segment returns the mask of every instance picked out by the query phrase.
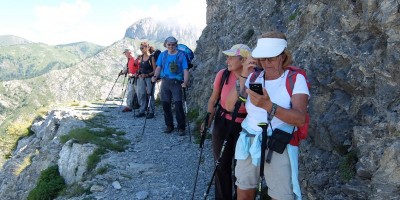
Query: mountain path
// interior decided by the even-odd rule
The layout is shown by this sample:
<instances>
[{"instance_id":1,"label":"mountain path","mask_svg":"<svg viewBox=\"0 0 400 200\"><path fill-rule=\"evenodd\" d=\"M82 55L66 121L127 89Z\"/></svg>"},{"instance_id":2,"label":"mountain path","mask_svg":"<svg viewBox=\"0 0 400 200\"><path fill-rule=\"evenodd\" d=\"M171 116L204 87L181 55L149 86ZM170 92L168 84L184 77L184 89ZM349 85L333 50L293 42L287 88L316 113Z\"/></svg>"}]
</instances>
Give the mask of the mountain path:
<instances>
[{"instance_id":1,"label":"mountain path","mask_svg":"<svg viewBox=\"0 0 400 200\"><path fill-rule=\"evenodd\" d=\"M97 175L90 180L83 181L83 185L90 186L92 193L90 194L68 199L116 199L120 200L143 199L149 200L182 199L182 200L191 199L194 185L196 172L199 160L200 151L199 144L194 143L194 138L189 143L189 135L186 127L186 136L181 136L175 131L169 134L162 133L164 126L163 111L157 106L154 119L147 119L143 135L142 132L145 118L134 118L134 112L123 113L117 102L107 102L107 106L103 108L101 113L105 116L106 126L115 128L126 133L125 137L131 141L127 148L124 152L109 152L102 156L101 160L96 169L103 167L108 169L106 173ZM209 183L214 167L211 146L211 140L207 139L205 142L202 155L202 159L199 170L195 195L193 199L203 199L203 195ZM210 200L214 198L214 187L212 187L208 196ZM189 130L193 133L195 130Z\"/></svg>"}]
</instances>

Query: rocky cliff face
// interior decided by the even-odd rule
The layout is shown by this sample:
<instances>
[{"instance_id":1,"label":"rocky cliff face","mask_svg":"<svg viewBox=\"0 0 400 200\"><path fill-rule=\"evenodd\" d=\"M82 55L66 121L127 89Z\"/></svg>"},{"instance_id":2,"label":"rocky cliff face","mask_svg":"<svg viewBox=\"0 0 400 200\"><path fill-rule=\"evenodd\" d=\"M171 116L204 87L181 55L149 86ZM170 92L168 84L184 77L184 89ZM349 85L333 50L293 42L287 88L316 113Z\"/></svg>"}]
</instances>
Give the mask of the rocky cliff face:
<instances>
[{"instance_id":1,"label":"rocky cliff face","mask_svg":"<svg viewBox=\"0 0 400 200\"><path fill-rule=\"evenodd\" d=\"M237 43L244 43L254 47L258 34L273 30L278 30L287 34L289 47L293 54L296 65L306 69L312 85L311 94L310 111L312 119L310 137L301 145L301 178L303 196L309 199L379 199L400 198L400 161L399 152L400 120L399 116L400 106L399 72L400 48L400 6L398 1L392 0L340 0L336 1L318 0L304 1L256 0L252 1L236 0L225 1L219 0L207 0L207 26L197 43L196 56L195 60L197 67L192 70L192 88L190 94L192 105L204 109L208 98L211 93L211 84L217 71L224 67L225 58L221 52Z\"/></svg>"}]
</instances>

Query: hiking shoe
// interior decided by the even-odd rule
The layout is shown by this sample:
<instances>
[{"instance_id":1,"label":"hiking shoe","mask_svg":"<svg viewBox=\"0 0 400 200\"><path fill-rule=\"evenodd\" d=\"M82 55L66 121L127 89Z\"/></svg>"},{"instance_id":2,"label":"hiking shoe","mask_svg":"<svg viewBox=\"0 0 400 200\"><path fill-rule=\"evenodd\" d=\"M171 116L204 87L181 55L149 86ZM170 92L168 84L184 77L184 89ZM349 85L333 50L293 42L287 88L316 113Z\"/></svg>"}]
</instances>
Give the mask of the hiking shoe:
<instances>
[{"instance_id":1,"label":"hiking shoe","mask_svg":"<svg viewBox=\"0 0 400 200\"><path fill-rule=\"evenodd\" d=\"M170 133L175 129L173 127L169 126L168 126L164 129L163 133Z\"/></svg>"},{"instance_id":2,"label":"hiking shoe","mask_svg":"<svg viewBox=\"0 0 400 200\"><path fill-rule=\"evenodd\" d=\"M139 118L141 117L144 117L145 115L145 113L140 113L135 116Z\"/></svg>"},{"instance_id":3,"label":"hiking shoe","mask_svg":"<svg viewBox=\"0 0 400 200\"><path fill-rule=\"evenodd\" d=\"M140 107L140 105L138 104L134 104L133 107L133 109L139 109Z\"/></svg>"},{"instance_id":4,"label":"hiking shoe","mask_svg":"<svg viewBox=\"0 0 400 200\"><path fill-rule=\"evenodd\" d=\"M185 130L183 129L177 129L178 135L180 136L184 136L185 134Z\"/></svg>"},{"instance_id":5,"label":"hiking shoe","mask_svg":"<svg viewBox=\"0 0 400 200\"><path fill-rule=\"evenodd\" d=\"M127 107L126 107L121 111L124 112L132 112L132 109Z\"/></svg>"},{"instance_id":6,"label":"hiking shoe","mask_svg":"<svg viewBox=\"0 0 400 200\"><path fill-rule=\"evenodd\" d=\"M146 119L150 119L154 118L154 113L149 113L146 117Z\"/></svg>"}]
</instances>

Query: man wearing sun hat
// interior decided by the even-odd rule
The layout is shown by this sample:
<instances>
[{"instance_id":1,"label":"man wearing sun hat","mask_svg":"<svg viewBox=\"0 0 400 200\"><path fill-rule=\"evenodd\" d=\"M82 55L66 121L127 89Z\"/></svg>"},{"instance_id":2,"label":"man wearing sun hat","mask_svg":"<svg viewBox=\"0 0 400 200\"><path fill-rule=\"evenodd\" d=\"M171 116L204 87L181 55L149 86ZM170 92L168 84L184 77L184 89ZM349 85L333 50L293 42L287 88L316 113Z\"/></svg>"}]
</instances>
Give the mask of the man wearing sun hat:
<instances>
[{"instance_id":1,"label":"man wearing sun hat","mask_svg":"<svg viewBox=\"0 0 400 200\"><path fill-rule=\"evenodd\" d=\"M132 47L128 47L124 49L123 54L127 57L128 61L127 62L127 67L118 75L120 75L124 74L128 76L128 82L126 106L122 111L123 112L130 112L133 110L131 109L136 109L139 107L136 92L136 82L138 66L132 54L133 50Z\"/></svg>"},{"instance_id":2,"label":"man wearing sun hat","mask_svg":"<svg viewBox=\"0 0 400 200\"><path fill-rule=\"evenodd\" d=\"M174 103L176 116L175 114L177 124L176 129L180 137L185 135L185 126L186 122L185 115L183 108L182 98L183 96L182 88L184 89L187 87L189 79L188 63L186 58L183 52L178 50L177 47L178 40L174 36L169 36L164 40L164 45L167 49L159 55L156 64L157 66L153 77L151 82L155 82L158 78L162 78L160 91L161 95L161 99L163 107L165 124L166 126L163 132L166 133L171 133L174 129L174 125L172 111L172 102Z\"/></svg>"},{"instance_id":3,"label":"man wearing sun hat","mask_svg":"<svg viewBox=\"0 0 400 200\"><path fill-rule=\"evenodd\" d=\"M230 92L236 89L236 83L241 79L246 79L240 76L243 68L243 64L251 52L250 48L244 44L236 44L229 49L221 52L227 56L226 59L227 68L220 70L217 74L213 84L213 91L209 99L207 111L210 115L208 123L209 128L214 118L214 124L212 132L212 145L214 158L217 162L223 145L224 140L227 139L227 142L219 164L217 167L215 177L215 199L219 200L226 199L232 199L235 195L235 190L232 191L234 180L232 180L232 164L236 141L241 130L240 124L246 116L246 110L243 103L239 108L235 122L232 121L232 112L228 112L226 109L226 101ZM204 127L203 123L202 130Z\"/></svg>"}]
</instances>

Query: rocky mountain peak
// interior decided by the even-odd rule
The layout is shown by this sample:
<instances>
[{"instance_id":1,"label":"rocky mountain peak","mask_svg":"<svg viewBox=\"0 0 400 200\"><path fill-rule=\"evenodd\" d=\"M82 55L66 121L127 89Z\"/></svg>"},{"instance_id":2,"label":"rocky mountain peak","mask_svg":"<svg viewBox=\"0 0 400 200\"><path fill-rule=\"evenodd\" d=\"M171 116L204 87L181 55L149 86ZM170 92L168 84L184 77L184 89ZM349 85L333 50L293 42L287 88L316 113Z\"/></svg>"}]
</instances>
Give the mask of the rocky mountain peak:
<instances>
[{"instance_id":1,"label":"rocky mountain peak","mask_svg":"<svg viewBox=\"0 0 400 200\"><path fill-rule=\"evenodd\" d=\"M150 40L162 43L167 37L172 35L178 39L179 43L183 43L193 49L196 47L196 41L200 36L202 29L194 25L188 24L184 24L171 20L170 21L166 20L162 21L151 18L144 18L134 23L130 26L127 29L124 36L125 37L133 39L138 39L142 40L143 39Z\"/></svg>"}]
</instances>

